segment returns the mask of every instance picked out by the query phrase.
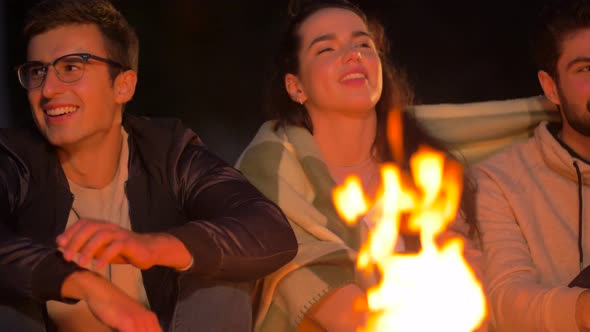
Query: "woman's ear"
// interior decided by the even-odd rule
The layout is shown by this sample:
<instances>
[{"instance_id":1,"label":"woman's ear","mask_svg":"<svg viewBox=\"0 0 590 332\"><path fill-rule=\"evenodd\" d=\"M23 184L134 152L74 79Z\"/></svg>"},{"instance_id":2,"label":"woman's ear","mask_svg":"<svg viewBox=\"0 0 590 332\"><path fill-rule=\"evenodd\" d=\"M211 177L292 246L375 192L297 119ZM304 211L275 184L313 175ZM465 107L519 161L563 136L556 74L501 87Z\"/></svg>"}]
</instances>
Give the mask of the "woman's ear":
<instances>
[{"instance_id":1,"label":"woman's ear","mask_svg":"<svg viewBox=\"0 0 590 332\"><path fill-rule=\"evenodd\" d=\"M303 105L307 100L305 93L302 88L301 84L297 76L288 73L285 77L285 87L287 92L293 101L299 104Z\"/></svg>"},{"instance_id":2,"label":"woman's ear","mask_svg":"<svg viewBox=\"0 0 590 332\"><path fill-rule=\"evenodd\" d=\"M550 74L545 71L541 70L538 73L538 79L540 83L546 97L552 102L557 105L560 105L560 101L559 96L557 89L557 85L555 81Z\"/></svg>"},{"instance_id":3,"label":"woman's ear","mask_svg":"<svg viewBox=\"0 0 590 332\"><path fill-rule=\"evenodd\" d=\"M135 92L137 81L137 75L135 71L131 70L127 70L119 74L115 79L114 85L115 97L116 102L120 104L124 104L131 100Z\"/></svg>"}]
</instances>

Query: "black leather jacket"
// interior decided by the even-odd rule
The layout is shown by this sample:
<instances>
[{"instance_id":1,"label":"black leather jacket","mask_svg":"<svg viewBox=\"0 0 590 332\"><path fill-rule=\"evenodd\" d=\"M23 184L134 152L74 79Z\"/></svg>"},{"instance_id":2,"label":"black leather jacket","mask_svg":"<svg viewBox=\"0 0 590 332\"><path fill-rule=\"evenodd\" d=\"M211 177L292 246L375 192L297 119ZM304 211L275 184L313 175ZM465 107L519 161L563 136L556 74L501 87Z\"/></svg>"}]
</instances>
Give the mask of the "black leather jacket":
<instances>
[{"instance_id":1,"label":"black leather jacket","mask_svg":"<svg viewBox=\"0 0 590 332\"><path fill-rule=\"evenodd\" d=\"M178 120L169 120L140 118L125 114L122 124L128 133L129 157L128 179L126 186L131 226L135 232L166 232L179 238L193 255L195 265L183 274L209 280L246 281L257 279L277 269L295 256L297 249L296 239L284 215L276 205L264 197L237 171L209 152L193 132L183 127ZM64 231L73 199L65 176L53 149L33 127L29 130L5 129L0 130L0 294L5 298L12 296L28 298L42 305L48 300L61 300L60 289L64 279L79 267L73 263L66 262L56 248L55 237ZM170 320L176 299L178 271L170 268L155 267L141 272L151 308L165 324Z\"/></svg>"}]
</instances>

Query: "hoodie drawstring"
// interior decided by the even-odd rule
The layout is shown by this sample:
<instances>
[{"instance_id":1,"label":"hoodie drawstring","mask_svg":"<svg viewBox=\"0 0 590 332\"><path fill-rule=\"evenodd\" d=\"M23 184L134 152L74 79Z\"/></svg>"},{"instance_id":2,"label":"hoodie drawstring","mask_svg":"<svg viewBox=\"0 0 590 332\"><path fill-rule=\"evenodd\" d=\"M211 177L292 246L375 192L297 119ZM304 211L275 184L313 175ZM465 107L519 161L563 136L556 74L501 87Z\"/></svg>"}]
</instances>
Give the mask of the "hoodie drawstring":
<instances>
[{"instance_id":1,"label":"hoodie drawstring","mask_svg":"<svg viewBox=\"0 0 590 332\"><path fill-rule=\"evenodd\" d=\"M578 181L578 222L578 247L579 255L580 271L584 270L583 269L583 260L584 262L583 251L582 241L583 235L582 236L583 229L583 223L582 221L583 217L582 212L583 214L583 206L582 183L582 177L577 161L573 161L573 165L576 170Z\"/></svg>"}]
</instances>

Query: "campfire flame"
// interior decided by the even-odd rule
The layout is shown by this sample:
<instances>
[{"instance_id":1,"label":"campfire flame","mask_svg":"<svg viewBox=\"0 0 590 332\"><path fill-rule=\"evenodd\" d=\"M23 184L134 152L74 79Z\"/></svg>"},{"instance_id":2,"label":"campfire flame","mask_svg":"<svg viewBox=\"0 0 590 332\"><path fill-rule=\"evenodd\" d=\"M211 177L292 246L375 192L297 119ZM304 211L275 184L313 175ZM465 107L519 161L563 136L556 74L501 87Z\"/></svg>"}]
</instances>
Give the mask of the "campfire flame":
<instances>
[{"instance_id":1,"label":"campfire flame","mask_svg":"<svg viewBox=\"0 0 590 332\"><path fill-rule=\"evenodd\" d=\"M334 202L343 219L353 225L362 215L372 227L369 232L368 241L362 246L357 259L357 269L367 272L376 267L380 275L379 283L367 291L367 300L370 312L366 327L357 327L359 331L472 331L481 325L486 315L486 301L480 284L463 256L463 240L455 237L439 245L437 238L454 218L459 206L462 187L462 169L458 162L446 160L443 153L427 148L422 148L409 159L413 185L407 185L402 171L395 164L385 164L381 166L382 191L373 205L365 196L359 179L354 176L348 178L343 185L334 190ZM395 252L402 216L407 216L409 230L420 233L421 249L419 253L399 253ZM399 125L389 125L389 128L399 128Z\"/></svg>"}]
</instances>

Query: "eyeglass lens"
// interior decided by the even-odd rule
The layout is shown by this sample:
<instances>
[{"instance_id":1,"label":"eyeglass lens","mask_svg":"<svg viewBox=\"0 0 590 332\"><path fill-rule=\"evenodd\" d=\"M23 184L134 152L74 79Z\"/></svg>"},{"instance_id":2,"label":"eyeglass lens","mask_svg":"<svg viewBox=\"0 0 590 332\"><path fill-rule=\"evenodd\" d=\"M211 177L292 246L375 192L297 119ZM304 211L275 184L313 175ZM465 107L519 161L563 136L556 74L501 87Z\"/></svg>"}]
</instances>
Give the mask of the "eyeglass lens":
<instances>
[{"instance_id":1,"label":"eyeglass lens","mask_svg":"<svg viewBox=\"0 0 590 332\"><path fill-rule=\"evenodd\" d=\"M85 60L81 56L73 55L72 56L68 56L58 59L53 65L55 71L57 76L62 82L69 83L74 82L81 79L84 73ZM40 86L43 82L47 74L48 68L51 64L36 63L33 63L22 66L18 72L23 86L28 89L32 89Z\"/></svg>"}]
</instances>

